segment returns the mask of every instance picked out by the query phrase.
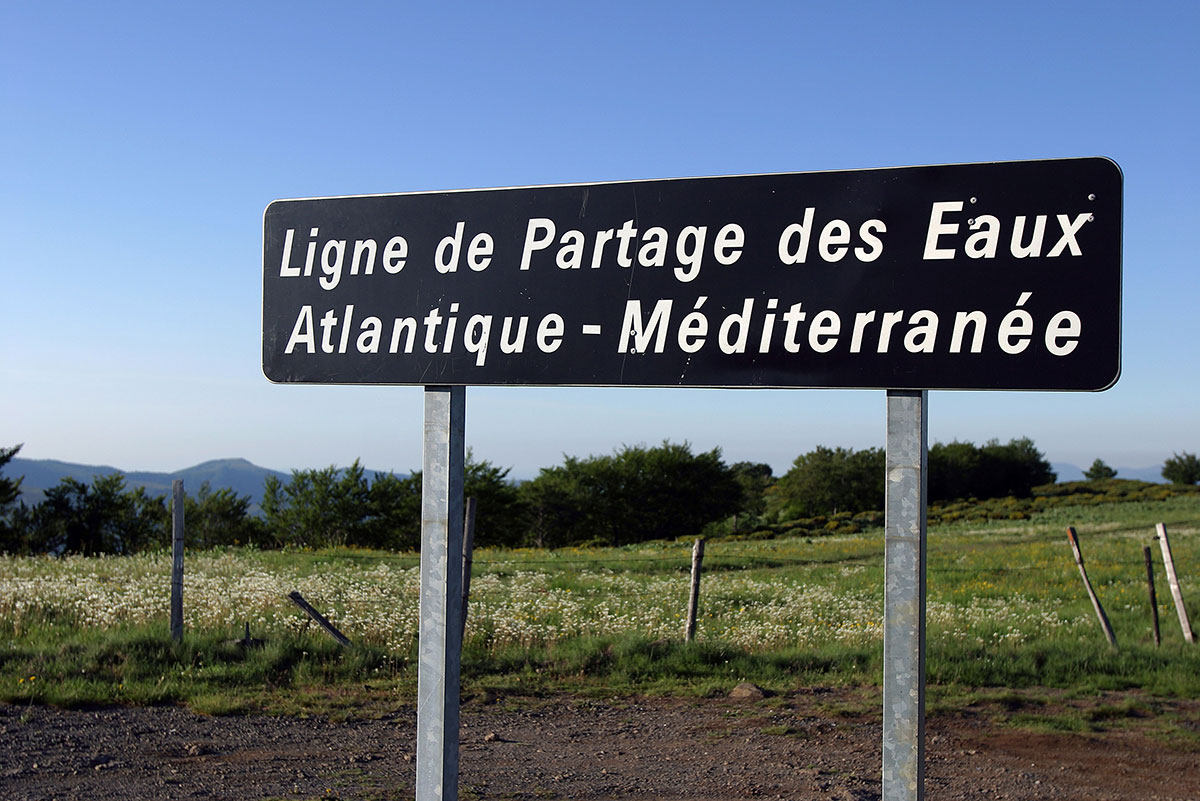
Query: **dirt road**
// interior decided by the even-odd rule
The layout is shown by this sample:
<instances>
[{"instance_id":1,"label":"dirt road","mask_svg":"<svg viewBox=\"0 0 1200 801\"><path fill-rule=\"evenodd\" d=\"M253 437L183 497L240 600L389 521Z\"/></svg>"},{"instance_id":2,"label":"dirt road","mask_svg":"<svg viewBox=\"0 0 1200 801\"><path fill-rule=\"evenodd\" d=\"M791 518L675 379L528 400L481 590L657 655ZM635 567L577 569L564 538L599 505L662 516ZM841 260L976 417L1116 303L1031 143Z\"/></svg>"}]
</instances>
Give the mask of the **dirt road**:
<instances>
[{"instance_id":1,"label":"dirt road","mask_svg":"<svg viewBox=\"0 0 1200 801\"><path fill-rule=\"evenodd\" d=\"M637 799L707 801L738 799L878 799L881 732L877 714L837 711L840 691L816 691L759 701L651 699L502 699L467 704L463 711L460 796L465 799ZM115 800L300 798L381 799L413 797L415 714L406 711L376 720L343 722L263 716L206 717L178 707L124 708L66 711L43 707L0 706L0 797L12 801L59 799ZM1163 737L1152 722L1086 734L1031 733L996 724L985 709L930 716L927 729L927 796L930 801L966 799L1190 800L1200 798L1200 750L1197 738ZM1197 731L1200 705L1179 701L1167 713Z\"/></svg>"}]
</instances>

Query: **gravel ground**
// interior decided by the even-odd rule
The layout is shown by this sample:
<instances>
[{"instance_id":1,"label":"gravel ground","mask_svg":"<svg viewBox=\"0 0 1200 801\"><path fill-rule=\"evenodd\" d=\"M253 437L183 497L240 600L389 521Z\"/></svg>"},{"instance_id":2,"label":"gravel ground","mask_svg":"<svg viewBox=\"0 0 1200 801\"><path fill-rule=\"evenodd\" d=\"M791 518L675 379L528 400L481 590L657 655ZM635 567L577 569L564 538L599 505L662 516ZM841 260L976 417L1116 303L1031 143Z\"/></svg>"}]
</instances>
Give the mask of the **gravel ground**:
<instances>
[{"instance_id":1,"label":"gravel ground","mask_svg":"<svg viewBox=\"0 0 1200 801\"><path fill-rule=\"evenodd\" d=\"M878 799L881 734L878 716L835 713L840 691L810 691L768 700L691 699L509 699L465 705L462 715L460 797L464 799L638 799L708 801L735 799ZM376 799L409 798L413 796L415 716L410 710L376 720L342 722L267 716L207 717L179 707L76 709L0 705L0 798L12 801L63 799L106 800L300 798ZM1177 743L1154 733L1153 721L1101 733L1063 734L1022 731L992 723L986 711L931 716L927 726L927 799L1190 800L1200 799L1200 752L1193 737ZM1176 702L1167 711L1195 730L1200 719L1200 703Z\"/></svg>"}]
</instances>

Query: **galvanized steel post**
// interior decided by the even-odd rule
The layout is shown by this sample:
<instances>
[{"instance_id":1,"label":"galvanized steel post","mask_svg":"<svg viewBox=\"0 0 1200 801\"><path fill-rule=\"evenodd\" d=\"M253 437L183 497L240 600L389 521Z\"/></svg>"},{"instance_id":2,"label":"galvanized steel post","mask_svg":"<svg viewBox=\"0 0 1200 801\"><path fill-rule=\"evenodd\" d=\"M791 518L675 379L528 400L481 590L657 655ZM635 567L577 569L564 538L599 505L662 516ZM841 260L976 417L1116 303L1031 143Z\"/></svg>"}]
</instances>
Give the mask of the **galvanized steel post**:
<instances>
[{"instance_id":1,"label":"galvanized steel post","mask_svg":"<svg viewBox=\"0 0 1200 801\"><path fill-rule=\"evenodd\" d=\"M421 567L416 765L416 801L453 801L457 800L459 757L459 712L461 629L461 583L462 579L465 390L462 386L426 386L422 482Z\"/></svg>"},{"instance_id":2,"label":"galvanized steel post","mask_svg":"<svg viewBox=\"0 0 1200 801\"><path fill-rule=\"evenodd\" d=\"M885 545L883 748L882 773L883 801L917 801L924 798L925 616L927 465L927 391L887 391Z\"/></svg>"}]
</instances>

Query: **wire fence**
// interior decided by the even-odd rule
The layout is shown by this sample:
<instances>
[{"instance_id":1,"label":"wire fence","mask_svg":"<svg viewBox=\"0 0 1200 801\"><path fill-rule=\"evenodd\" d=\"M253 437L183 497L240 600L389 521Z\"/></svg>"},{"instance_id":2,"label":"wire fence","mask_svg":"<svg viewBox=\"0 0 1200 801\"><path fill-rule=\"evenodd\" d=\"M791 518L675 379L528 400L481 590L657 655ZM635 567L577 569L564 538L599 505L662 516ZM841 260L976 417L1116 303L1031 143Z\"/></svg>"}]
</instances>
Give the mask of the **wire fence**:
<instances>
[{"instance_id":1,"label":"wire fence","mask_svg":"<svg viewBox=\"0 0 1200 801\"><path fill-rule=\"evenodd\" d=\"M690 549L673 555L646 557L610 557L533 559L521 557L503 558L474 556L473 561L473 574L501 572L503 568L550 567L574 566L597 569L611 569L627 565L666 565L672 562L678 571L687 572L691 566L691 556ZM848 562L877 561L879 569L883 566L884 554L882 550L873 553L829 558L798 557L739 553L721 553L710 546L704 557L705 569L736 570L758 570L780 567L844 565ZM959 573L978 572L999 573L1021 571L1058 571L1075 568L1068 551L1062 563L979 566L966 567L928 562L927 571L933 573ZM331 561L361 561L399 563L406 567L420 566L420 553L338 553ZM1089 567L1114 569L1145 564L1141 559L1109 560L1088 560Z\"/></svg>"},{"instance_id":2,"label":"wire fence","mask_svg":"<svg viewBox=\"0 0 1200 801\"><path fill-rule=\"evenodd\" d=\"M659 637L675 633L688 606L693 543L676 541L609 550L513 551L485 548L473 553L468 634L498 642L546 642L580 633L637 631ZM700 598L702 636L723 638L738 643L819 642L826 636L851 641L877 636L885 557L883 536L872 532L852 536L787 540L709 540L701 567L705 579ZM299 624L295 611L279 602L292 590L300 591L348 633L402 652L416 633L420 554L353 550L280 553L232 550L191 553L184 594L189 627L228 625L248 619L260 630L284 630ZM990 541L931 535L928 562L931 620L970 631L989 626L985 637L1030 635L1068 619L1085 627L1089 621L1077 602L1082 595L1076 564L1065 537L1024 537ZM156 618L165 607L162 554L103 559L31 559L6 565L0 580L0 610L13 621L76 620L86 626L111 626ZM1155 531L1127 526L1082 537L1100 595L1126 617L1145 603L1143 546L1153 542ZM1186 585L1196 562L1196 521L1182 521L1178 569Z\"/></svg>"}]
</instances>

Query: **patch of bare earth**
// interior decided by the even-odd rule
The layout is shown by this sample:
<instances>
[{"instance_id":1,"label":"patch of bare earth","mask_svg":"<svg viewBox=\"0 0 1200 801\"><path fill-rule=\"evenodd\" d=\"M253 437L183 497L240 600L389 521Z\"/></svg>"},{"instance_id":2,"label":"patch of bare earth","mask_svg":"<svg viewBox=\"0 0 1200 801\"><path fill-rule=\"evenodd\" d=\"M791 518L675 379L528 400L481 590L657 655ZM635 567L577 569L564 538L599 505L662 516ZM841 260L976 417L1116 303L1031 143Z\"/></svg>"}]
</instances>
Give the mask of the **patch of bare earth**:
<instances>
[{"instance_id":1,"label":"patch of bare earth","mask_svg":"<svg viewBox=\"0 0 1200 801\"><path fill-rule=\"evenodd\" d=\"M879 799L881 746L880 716L851 691L808 691L770 699L512 699L467 703L462 714L460 797L464 799L639 799L705 801L736 799ZM0 705L0 798L16 801L51 799L194 799L319 798L362 799L412 798L414 785L415 715L411 712L347 722L264 716L208 717L177 707L68 710ZM1200 797L1200 739L1183 733L1200 728L1200 703L1157 702L1155 716L1173 721L1169 728L1145 718L1084 734L1016 730L996 722L994 710L980 709L932 715L927 724L927 799L1195 800Z\"/></svg>"}]
</instances>

